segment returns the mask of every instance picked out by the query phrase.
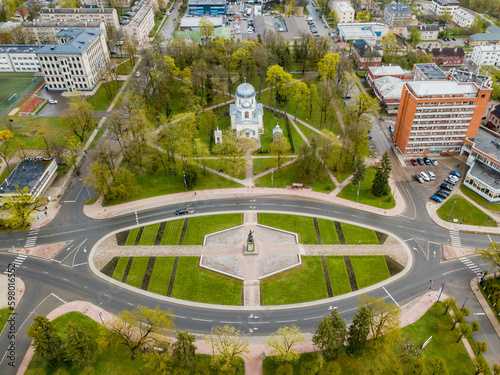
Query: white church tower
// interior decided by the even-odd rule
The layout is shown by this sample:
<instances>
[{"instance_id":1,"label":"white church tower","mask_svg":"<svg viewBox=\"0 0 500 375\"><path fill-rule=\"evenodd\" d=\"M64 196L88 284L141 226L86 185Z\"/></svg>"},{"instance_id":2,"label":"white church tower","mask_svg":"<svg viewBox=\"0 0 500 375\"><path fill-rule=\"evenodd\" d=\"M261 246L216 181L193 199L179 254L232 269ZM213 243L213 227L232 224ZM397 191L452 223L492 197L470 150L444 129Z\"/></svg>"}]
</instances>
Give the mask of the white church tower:
<instances>
[{"instance_id":1,"label":"white church tower","mask_svg":"<svg viewBox=\"0 0 500 375\"><path fill-rule=\"evenodd\" d=\"M261 103L257 103L255 99L256 93L255 88L250 84L245 82L239 85L236 90L236 99L235 104L230 104L231 129L236 130L239 137L259 139L259 135L264 133L263 118L263 107Z\"/></svg>"}]
</instances>

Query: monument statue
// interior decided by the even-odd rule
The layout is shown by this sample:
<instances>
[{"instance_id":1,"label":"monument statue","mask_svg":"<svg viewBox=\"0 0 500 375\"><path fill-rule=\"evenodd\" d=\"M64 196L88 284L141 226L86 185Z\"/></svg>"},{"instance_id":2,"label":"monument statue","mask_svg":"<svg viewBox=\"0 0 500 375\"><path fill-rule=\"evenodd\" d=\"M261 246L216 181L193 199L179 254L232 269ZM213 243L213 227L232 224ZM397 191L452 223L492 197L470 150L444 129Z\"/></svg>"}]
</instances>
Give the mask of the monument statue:
<instances>
[{"instance_id":1,"label":"monument statue","mask_svg":"<svg viewBox=\"0 0 500 375\"><path fill-rule=\"evenodd\" d=\"M254 242L253 235L251 235L255 232L251 230L250 231L248 237L247 243L248 241L248 243L252 243Z\"/></svg>"}]
</instances>

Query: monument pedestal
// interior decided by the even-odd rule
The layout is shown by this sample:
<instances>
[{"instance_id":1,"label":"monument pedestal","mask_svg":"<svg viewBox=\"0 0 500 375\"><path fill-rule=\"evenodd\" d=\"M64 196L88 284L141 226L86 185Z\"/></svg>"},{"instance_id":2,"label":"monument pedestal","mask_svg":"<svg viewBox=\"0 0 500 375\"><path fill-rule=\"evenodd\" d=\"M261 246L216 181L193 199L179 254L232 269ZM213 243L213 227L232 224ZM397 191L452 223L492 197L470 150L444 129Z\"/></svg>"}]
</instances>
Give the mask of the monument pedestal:
<instances>
[{"instance_id":1,"label":"monument pedestal","mask_svg":"<svg viewBox=\"0 0 500 375\"><path fill-rule=\"evenodd\" d=\"M257 247L255 243L256 242L247 242L246 246L244 248L244 255L258 255Z\"/></svg>"}]
</instances>

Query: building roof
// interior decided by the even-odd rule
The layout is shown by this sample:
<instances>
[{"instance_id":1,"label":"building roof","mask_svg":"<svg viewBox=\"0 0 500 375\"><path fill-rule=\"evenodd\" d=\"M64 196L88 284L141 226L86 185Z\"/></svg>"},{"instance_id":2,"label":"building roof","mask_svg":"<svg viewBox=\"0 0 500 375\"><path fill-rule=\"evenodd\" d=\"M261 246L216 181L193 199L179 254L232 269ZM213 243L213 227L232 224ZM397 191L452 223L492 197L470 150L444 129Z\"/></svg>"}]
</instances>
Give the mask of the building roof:
<instances>
[{"instance_id":1,"label":"building roof","mask_svg":"<svg viewBox=\"0 0 500 375\"><path fill-rule=\"evenodd\" d=\"M445 80L438 83L435 81L413 81L406 83L417 96L422 97L432 96L447 95L477 95L477 86L473 83L460 83L456 81L450 80Z\"/></svg>"},{"instance_id":2,"label":"building roof","mask_svg":"<svg viewBox=\"0 0 500 375\"><path fill-rule=\"evenodd\" d=\"M103 22L101 21L42 21L33 21L31 22L23 22L22 25L27 28L35 28L39 27L40 28L99 28Z\"/></svg>"},{"instance_id":3,"label":"building roof","mask_svg":"<svg viewBox=\"0 0 500 375\"><path fill-rule=\"evenodd\" d=\"M361 42L359 43L355 43L353 46L357 52L359 56L363 58L366 57L377 58L382 57L382 54L375 48L371 48L369 44L365 42Z\"/></svg>"},{"instance_id":4,"label":"building roof","mask_svg":"<svg viewBox=\"0 0 500 375\"><path fill-rule=\"evenodd\" d=\"M493 24L488 27L487 27L486 31L490 33L500 33L500 27L496 25Z\"/></svg>"},{"instance_id":5,"label":"building roof","mask_svg":"<svg viewBox=\"0 0 500 375\"><path fill-rule=\"evenodd\" d=\"M445 56L457 56L461 57L465 56L465 51L461 48L435 48L430 52L432 53L434 57Z\"/></svg>"},{"instance_id":6,"label":"building roof","mask_svg":"<svg viewBox=\"0 0 500 375\"><path fill-rule=\"evenodd\" d=\"M249 83L244 83L240 84L237 88L235 94L238 98L251 98L255 96L256 92L254 86Z\"/></svg>"},{"instance_id":7,"label":"building roof","mask_svg":"<svg viewBox=\"0 0 500 375\"><path fill-rule=\"evenodd\" d=\"M103 14L116 12L115 8L43 8L40 10L40 14L76 14L74 13L83 14L96 14L101 13Z\"/></svg>"},{"instance_id":8,"label":"building roof","mask_svg":"<svg viewBox=\"0 0 500 375\"><path fill-rule=\"evenodd\" d=\"M336 2L335 5L341 12L353 12L355 11L353 7L348 3L343 1L339 1L341 2Z\"/></svg>"},{"instance_id":9,"label":"building roof","mask_svg":"<svg viewBox=\"0 0 500 375\"><path fill-rule=\"evenodd\" d=\"M475 137L470 140L474 143L473 147L477 149L483 153L488 155L500 161L500 135L488 130L481 126L480 126Z\"/></svg>"},{"instance_id":10,"label":"building roof","mask_svg":"<svg viewBox=\"0 0 500 375\"><path fill-rule=\"evenodd\" d=\"M391 66L369 67L369 70L372 75L377 76L385 76L404 75L408 74L412 72L410 72L403 69L400 66L396 65L391 65Z\"/></svg>"},{"instance_id":11,"label":"building roof","mask_svg":"<svg viewBox=\"0 0 500 375\"><path fill-rule=\"evenodd\" d=\"M10 194L13 193L17 193L16 185L21 189L28 187L30 192L36 186L38 181L47 167L49 166L53 159L51 158L29 158L20 163L3 183L0 187L0 193Z\"/></svg>"},{"instance_id":12,"label":"building roof","mask_svg":"<svg viewBox=\"0 0 500 375\"><path fill-rule=\"evenodd\" d=\"M499 104L494 107L495 108L491 111L491 115L492 114L498 118L500 118L500 104Z\"/></svg>"},{"instance_id":13,"label":"building roof","mask_svg":"<svg viewBox=\"0 0 500 375\"><path fill-rule=\"evenodd\" d=\"M442 6L451 6L455 5L458 6L459 4L460 3L456 0L434 0L432 1Z\"/></svg>"},{"instance_id":14,"label":"building roof","mask_svg":"<svg viewBox=\"0 0 500 375\"><path fill-rule=\"evenodd\" d=\"M478 87L483 88L490 88L492 84L492 81L490 76L479 74L476 71L460 70L453 68L448 72L450 78L462 83L467 82L475 82Z\"/></svg>"},{"instance_id":15,"label":"building roof","mask_svg":"<svg viewBox=\"0 0 500 375\"><path fill-rule=\"evenodd\" d=\"M418 70L429 80L443 80L447 78L446 74L435 64L433 63L422 63L418 64L414 64L414 67Z\"/></svg>"},{"instance_id":16,"label":"building roof","mask_svg":"<svg viewBox=\"0 0 500 375\"><path fill-rule=\"evenodd\" d=\"M420 31L439 31L439 24L420 24L418 25L407 25L406 28L409 32L412 29L416 28Z\"/></svg>"},{"instance_id":17,"label":"building roof","mask_svg":"<svg viewBox=\"0 0 500 375\"><path fill-rule=\"evenodd\" d=\"M373 80L373 83L379 93L385 100L392 99L401 99L404 83L404 81L398 78L390 76L386 76Z\"/></svg>"},{"instance_id":18,"label":"building roof","mask_svg":"<svg viewBox=\"0 0 500 375\"><path fill-rule=\"evenodd\" d=\"M219 27L223 25L224 25L223 17L184 17L181 19L180 28L196 27L194 28L199 27L199 23L202 18L206 18L207 19L213 23L214 27Z\"/></svg>"},{"instance_id":19,"label":"building roof","mask_svg":"<svg viewBox=\"0 0 500 375\"><path fill-rule=\"evenodd\" d=\"M499 41L500 39L500 33L478 33L470 36L469 35L469 40L472 41Z\"/></svg>"},{"instance_id":20,"label":"building roof","mask_svg":"<svg viewBox=\"0 0 500 375\"><path fill-rule=\"evenodd\" d=\"M400 3L393 3L391 4L386 4L384 8L392 13L394 13L413 14L414 13L407 5Z\"/></svg>"},{"instance_id":21,"label":"building roof","mask_svg":"<svg viewBox=\"0 0 500 375\"><path fill-rule=\"evenodd\" d=\"M189 0L189 5L226 5L226 1L224 0Z\"/></svg>"},{"instance_id":22,"label":"building roof","mask_svg":"<svg viewBox=\"0 0 500 375\"><path fill-rule=\"evenodd\" d=\"M496 45L482 45L480 46L475 46L473 52L477 50L481 51L482 52L490 52L499 51L500 53L500 46Z\"/></svg>"},{"instance_id":23,"label":"building roof","mask_svg":"<svg viewBox=\"0 0 500 375\"><path fill-rule=\"evenodd\" d=\"M153 9L153 7L149 5L143 5L136 13L131 19L130 22L125 26L131 28L129 27L136 28L140 26L140 25L144 20L147 16L149 12Z\"/></svg>"},{"instance_id":24,"label":"building roof","mask_svg":"<svg viewBox=\"0 0 500 375\"><path fill-rule=\"evenodd\" d=\"M456 15L466 20L477 17L468 10L463 8L458 8L460 9L455 10L454 15Z\"/></svg>"},{"instance_id":25,"label":"building roof","mask_svg":"<svg viewBox=\"0 0 500 375\"><path fill-rule=\"evenodd\" d=\"M55 37L70 37L64 44L49 44L41 46L37 53L40 54L47 53L52 54L56 53L69 54L81 54L86 50L103 31L95 29L65 29L57 33Z\"/></svg>"},{"instance_id":26,"label":"building roof","mask_svg":"<svg viewBox=\"0 0 500 375\"><path fill-rule=\"evenodd\" d=\"M354 40L373 39L377 37L376 33L381 33L389 29L387 25L380 23L339 23L337 26L348 40Z\"/></svg>"},{"instance_id":27,"label":"building roof","mask_svg":"<svg viewBox=\"0 0 500 375\"><path fill-rule=\"evenodd\" d=\"M35 45L0 45L0 53L36 53L40 47L41 46Z\"/></svg>"},{"instance_id":28,"label":"building roof","mask_svg":"<svg viewBox=\"0 0 500 375\"><path fill-rule=\"evenodd\" d=\"M496 189L500 189L500 172L492 168L476 159L473 166L468 173L473 176L480 180L484 183L492 188ZM494 147L496 146L491 145Z\"/></svg>"},{"instance_id":29,"label":"building roof","mask_svg":"<svg viewBox=\"0 0 500 375\"><path fill-rule=\"evenodd\" d=\"M8 31L20 26L21 24L20 22L16 22L8 21L6 22L0 22L0 30L7 31Z\"/></svg>"}]
</instances>

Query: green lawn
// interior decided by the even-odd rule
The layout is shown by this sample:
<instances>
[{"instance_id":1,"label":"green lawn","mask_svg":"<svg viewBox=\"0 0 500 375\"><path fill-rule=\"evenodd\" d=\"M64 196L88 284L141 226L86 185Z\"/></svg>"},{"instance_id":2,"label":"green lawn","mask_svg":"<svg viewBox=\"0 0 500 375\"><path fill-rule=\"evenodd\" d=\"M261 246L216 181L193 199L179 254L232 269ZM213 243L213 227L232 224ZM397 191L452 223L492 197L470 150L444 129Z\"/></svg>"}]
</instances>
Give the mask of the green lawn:
<instances>
[{"instance_id":1,"label":"green lawn","mask_svg":"<svg viewBox=\"0 0 500 375\"><path fill-rule=\"evenodd\" d=\"M129 258L127 257L120 257L113 273L112 277L117 280L121 282L123 278L124 273L129 260Z\"/></svg>"},{"instance_id":2,"label":"green lawn","mask_svg":"<svg viewBox=\"0 0 500 375\"><path fill-rule=\"evenodd\" d=\"M347 271L343 256L327 256L326 259L329 272L329 275L333 293L336 296L344 294L351 292L351 289Z\"/></svg>"},{"instance_id":3,"label":"green lawn","mask_svg":"<svg viewBox=\"0 0 500 375\"><path fill-rule=\"evenodd\" d=\"M173 221L168 221L166 224L161 241L161 245L178 245L182 230L183 225L185 220L175 220Z\"/></svg>"},{"instance_id":4,"label":"green lawn","mask_svg":"<svg viewBox=\"0 0 500 375\"><path fill-rule=\"evenodd\" d=\"M346 244L380 244L375 233L373 230L357 226L345 223L341 223L342 229L344 236Z\"/></svg>"},{"instance_id":5,"label":"green lawn","mask_svg":"<svg viewBox=\"0 0 500 375\"><path fill-rule=\"evenodd\" d=\"M7 308L0 309L0 333L1 333L7 322L12 312L12 311L9 307L5 307Z\"/></svg>"},{"instance_id":6,"label":"green lawn","mask_svg":"<svg viewBox=\"0 0 500 375\"><path fill-rule=\"evenodd\" d=\"M471 225L484 226L497 227L497 223L488 215L470 203L465 199L459 196L451 195L441 206L437 211L438 216L443 220L452 222L455 217L459 222L463 219L462 224Z\"/></svg>"},{"instance_id":7,"label":"green lawn","mask_svg":"<svg viewBox=\"0 0 500 375\"><path fill-rule=\"evenodd\" d=\"M242 301L242 289L243 285L242 281L203 269L198 266L200 258L196 257L180 257L175 278L174 286L172 292L172 297L192 301L225 305L241 305Z\"/></svg>"},{"instance_id":8,"label":"green lawn","mask_svg":"<svg viewBox=\"0 0 500 375\"><path fill-rule=\"evenodd\" d=\"M125 245L130 246L135 244L136 239L139 232L139 228L135 228L131 230L130 230L129 234L126 240Z\"/></svg>"},{"instance_id":9,"label":"green lawn","mask_svg":"<svg viewBox=\"0 0 500 375\"><path fill-rule=\"evenodd\" d=\"M311 140L313 136L316 137L320 137L320 135L306 126L296 121L296 123L299 128L309 141L310 140Z\"/></svg>"},{"instance_id":10,"label":"green lawn","mask_svg":"<svg viewBox=\"0 0 500 375\"><path fill-rule=\"evenodd\" d=\"M329 193L335 188L334 184L326 173L323 173L321 179L313 181L311 185L308 179L299 177L299 172L295 163L288 166L283 167L279 170L275 170L273 174L268 174L256 180L256 185L259 187L270 187L281 188L292 185L292 183L301 183L305 186L312 187L313 191Z\"/></svg>"},{"instance_id":11,"label":"green lawn","mask_svg":"<svg viewBox=\"0 0 500 375\"><path fill-rule=\"evenodd\" d=\"M154 224L144 227L141 237L139 241L139 245L154 245L154 244L156 237L160 224L158 223Z\"/></svg>"},{"instance_id":12,"label":"green lawn","mask_svg":"<svg viewBox=\"0 0 500 375\"><path fill-rule=\"evenodd\" d=\"M341 243L339 241L337 232L335 226L334 221L323 219L317 219L320 232L323 244L337 244Z\"/></svg>"},{"instance_id":13,"label":"green lawn","mask_svg":"<svg viewBox=\"0 0 500 375\"><path fill-rule=\"evenodd\" d=\"M130 59L128 61L123 63L116 67L116 73L119 75L128 75L132 72L133 66Z\"/></svg>"},{"instance_id":14,"label":"green lawn","mask_svg":"<svg viewBox=\"0 0 500 375\"><path fill-rule=\"evenodd\" d=\"M267 150L268 146L271 144L273 136L273 130L278 124L283 131L283 135L289 140L288 131L286 126L286 122L284 117L275 117L271 110L264 109L264 114L263 118L264 126L264 134L260 135L261 147L262 150ZM296 149L304 142L301 138L295 130L296 129L291 128L292 132L293 141Z\"/></svg>"},{"instance_id":15,"label":"green lawn","mask_svg":"<svg viewBox=\"0 0 500 375\"><path fill-rule=\"evenodd\" d=\"M203 243L203 239L206 234L212 233L237 226L242 224L242 214L238 213L233 214L228 214L204 216L190 218L183 242L184 245L200 245Z\"/></svg>"},{"instance_id":16,"label":"green lawn","mask_svg":"<svg viewBox=\"0 0 500 375\"><path fill-rule=\"evenodd\" d=\"M242 167L241 171L235 171L238 173L232 173L231 162L224 158L219 158L217 159L205 159L204 161L206 166L215 170L223 169L224 173L234 177L238 179L245 179L246 175L246 169ZM203 168L203 164L200 158L198 165L201 168Z\"/></svg>"},{"instance_id":17,"label":"green lawn","mask_svg":"<svg viewBox=\"0 0 500 375\"><path fill-rule=\"evenodd\" d=\"M273 168L277 168L277 160L276 156L271 158L254 158L253 161L253 168L254 174L259 174L266 171L267 170ZM282 158L282 163L284 163L292 159L289 157L284 157L286 158Z\"/></svg>"},{"instance_id":18,"label":"green lawn","mask_svg":"<svg viewBox=\"0 0 500 375\"><path fill-rule=\"evenodd\" d=\"M283 273L261 280L262 301L262 305L280 305L305 302L322 299L328 297L322 263L320 256L313 257L302 257L303 265L292 269Z\"/></svg>"},{"instance_id":19,"label":"green lawn","mask_svg":"<svg viewBox=\"0 0 500 375\"><path fill-rule=\"evenodd\" d=\"M367 168L364 180L361 184L359 190L359 203L381 208L385 209L389 209L395 207L395 202L392 196L392 192L389 192L388 195L380 197L376 197L371 193L371 189L376 172L375 166ZM357 197L358 186L354 186L351 182L340 193L338 197L352 201L356 203Z\"/></svg>"},{"instance_id":20,"label":"green lawn","mask_svg":"<svg viewBox=\"0 0 500 375\"><path fill-rule=\"evenodd\" d=\"M126 284L135 287L140 288L145 274L147 265L150 257L134 257L133 261L126 280Z\"/></svg>"},{"instance_id":21,"label":"green lawn","mask_svg":"<svg viewBox=\"0 0 500 375\"><path fill-rule=\"evenodd\" d=\"M335 362L338 373L343 375L376 374L413 374L411 366L412 362L404 362L403 348L411 342L416 346L420 346L432 335L432 340L421 353L421 357L425 365L432 358L442 358L446 363L447 373L455 375L469 375L475 373L473 364L462 343L456 343L458 336L457 330L451 331L452 322L449 314L443 315L444 309L442 303L436 303L415 323L406 327L401 330L402 336L396 344L385 346L375 345L371 339L367 346L355 356L342 355ZM277 366L273 356L267 356L264 362L264 375L270 375L277 374L276 370ZM300 375L304 373L301 369L304 362L312 360L312 353L306 353L301 355L294 367L293 375ZM425 372L422 374L431 374L431 372Z\"/></svg>"},{"instance_id":22,"label":"green lawn","mask_svg":"<svg viewBox=\"0 0 500 375\"><path fill-rule=\"evenodd\" d=\"M356 278L357 286L361 289L377 283L391 277L384 256L350 256L350 258Z\"/></svg>"},{"instance_id":23,"label":"green lawn","mask_svg":"<svg viewBox=\"0 0 500 375\"><path fill-rule=\"evenodd\" d=\"M148 287L148 291L154 293L162 295L166 295L168 288L172 270L175 257L156 257L154 266L151 278Z\"/></svg>"},{"instance_id":24,"label":"green lawn","mask_svg":"<svg viewBox=\"0 0 500 375\"><path fill-rule=\"evenodd\" d=\"M89 102L93 107L95 111L106 111L110 105L115 96L119 91L122 85L123 85L123 81L119 81L116 83L112 82L108 82L102 83L96 93L88 99ZM106 87L110 87L114 88L113 94L110 99L109 95L108 97L108 92Z\"/></svg>"},{"instance_id":25,"label":"green lawn","mask_svg":"<svg viewBox=\"0 0 500 375\"><path fill-rule=\"evenodd\" d=\"M298 234L299 242L303 244L318 244L316 233L314 226L313 219L309 217L294 215L281 214L259 213L258 216L258 221L260 224L296 233Z\"/></svg>"},{"instance_id":26,"label":"green lawn","mask_svg":"<svg viewBox=\"0 0 500 375\"><path fill-rule=\"evenodd\" d=\"M489 201L473 191L472 189L467 186L469 185L461 184L460 187L461 192L476 203L491 211L500 211L500 204L497 203L484 206L485 204L489 203Z\"/></svg>"}]
</instances>

